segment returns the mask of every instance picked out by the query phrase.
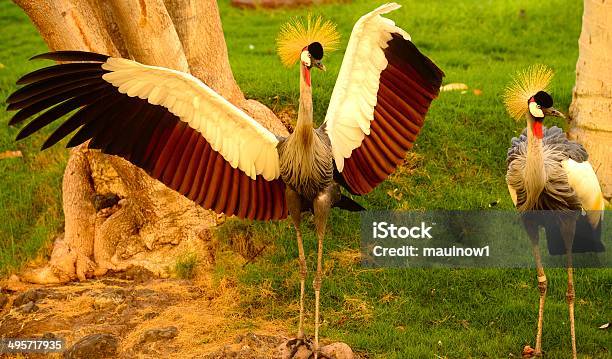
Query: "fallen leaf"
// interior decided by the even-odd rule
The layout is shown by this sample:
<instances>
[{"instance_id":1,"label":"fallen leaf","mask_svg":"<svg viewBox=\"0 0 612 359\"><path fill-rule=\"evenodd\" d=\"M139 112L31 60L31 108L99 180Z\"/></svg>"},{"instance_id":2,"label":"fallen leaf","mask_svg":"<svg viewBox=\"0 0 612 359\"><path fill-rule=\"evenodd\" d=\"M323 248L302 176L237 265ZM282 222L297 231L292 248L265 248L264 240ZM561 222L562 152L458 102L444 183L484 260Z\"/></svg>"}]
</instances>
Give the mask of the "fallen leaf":
<instances>
[{"instance_id":1,"label":"fallen leaf","mask_svg":"<svg viewBox=\"0 0 612 359\"><path fill-rule=\"evenodd\" d=\"M597 328L604 330L607 329L609 329L610 325L610 323L606 323L602 325Z\"/></svg>"},{"instance_id":2,"label":"fallen leaf","mask_svg":"<svg viewBox=\"0 0 612 359\"><path fill-rule=\"evenodd\" d=\"M441 86L440 91L447 92L445 91L450 91L467 90L468 88L468 86L466 84L462 83L452 83L448 84Z\"/></svg>"},{"instance_id":3,"label":"fallen leaf","mask_svg":"<svg viewBox=\"0 0 612 359\"><path fill-rule=\"evenodd\" d=\"M13 158L19 157L23 157L22 152L18 150L16 151L7 151L0 153L0 159Z\"/></svg>"},{"instance_id":4,"label":"fallen leaf","mask_svg":"<svg viewBox=\"0 0 612 359\"><path fill-rule=\"evenodd\" d=\"M398 298L392 293L386 293L380 300L381 303L389 303L393 301Z\"/></svg>"},{"instance_id":5,"label":"fallen leaf","mask_svg":"<svg viewBox=\"0 0 612 359\"><path fill-rule=\"evenodd\" d=\"M402 199L403 195L396 187L395 189L387 191L387 195L388 195L398 201Z\"/></svg>"},{"instance_id":6,"label":"fallen leaf","mask_svg":"<svg viewBox=\"0 0 612 359\"><path fill-rule=\"evenodd\" d=\"M482 90L478 89L474 89L473 91L474 95L478 96L482 95Z\"/></svg>"}]
</instances>

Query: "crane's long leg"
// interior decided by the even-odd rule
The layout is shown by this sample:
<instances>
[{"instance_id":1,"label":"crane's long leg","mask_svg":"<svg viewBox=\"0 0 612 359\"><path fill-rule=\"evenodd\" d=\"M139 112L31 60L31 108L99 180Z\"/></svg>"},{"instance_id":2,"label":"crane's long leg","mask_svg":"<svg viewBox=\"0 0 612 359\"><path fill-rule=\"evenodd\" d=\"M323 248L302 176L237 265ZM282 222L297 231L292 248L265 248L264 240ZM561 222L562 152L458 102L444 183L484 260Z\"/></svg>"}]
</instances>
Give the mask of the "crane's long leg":
<instances>
[{"instance_id":1,"label":"crane's long leg","mask_svg":"<svg viewBox=\"0 0 612 359\"><path fill-rule=\"evenodd\" d=\"M314 218L318 242L317 261L317 266L315 278L313 284L315 292L315 327L314 352L314 358L317 359L319 348L319 337L320 315L320 294L322 278L323 246L323 240L325 233L326 225L332 202L330 191L324 191L315 198L313 205L314 209Z\"/></svg>"},{"instance_id":2,"label":"crane's long leg","mask_svg":"<svg viewBox=\"0 0 612 359\"><path fill-rule=\"evenodd\" d=\"M572 358L576 359L577 357L576 339L575 332L574 309L574 304L575 294L573 282L572 254L571 249L567 255L568 269L567 267L568 277L568 283L567 298L569 311L570 323L570 328L572 348Z\"/></svg>"},{"instance_id":3,"label":"crane's long leg","mask_svg":"<svg viewBox=\"0 0 612 359\"><path fill-rule=\"evenodd\" d=\"M524 217L524 224L526 231L530 238L537 271L539 295L539 306L535 353L536 356L542 356L542 341L543 321L543 317L547 288L547 279L544 272L539 247L539 228L537 222L533 219L528 217Z\"/></svg>"},{"instance_id":4,"label":"crane's long leg","mask_svg":"<svg viewBox=\"0 0 612 359\"><path fill-rule=\"evenodd\" d=\"M566 249L567 261L568 285L566 296L568 304L572 350L572 358L576 359L577 355L575 331L574 310L574 304L575 294L573 280L573 273L572 250L576 224L576 218L567 218L561 222L561 231Z\"/></svg>"},{"instance_id":5,"label":"crane's long leg","mask_svg":"<svg viewBox=\"0 0 612 359\"><path fill-rule=\"evenodd\" d=\"M307 274L307 269L305 256L302 238L302 234L300 229L301 217L301 198L299 194L291 189L287 188L286 193L288 208L290 214L296 231L299 257L300 275L300 308L298 332L297 339L304 339L304 332L303 328L304 322L304 305L305 281Z\"/></svg>"},{"instance_id":6,"label":"crane's long leg","mask_svg":"<svg viewBox=\"0 0 612 359\"><path fill-rule=\"evenodd\" d=\"M536 340L535 355L540 357L542 354L542 346L541 342L542 338L543 316L545 302L547 290L547 281L541 261L541 257L539 248L539 244L537 242L532 244L532 248L535 260L536 266L538 283L539 295L539 304L538 319Z\"/></svg>"}]
</instances>

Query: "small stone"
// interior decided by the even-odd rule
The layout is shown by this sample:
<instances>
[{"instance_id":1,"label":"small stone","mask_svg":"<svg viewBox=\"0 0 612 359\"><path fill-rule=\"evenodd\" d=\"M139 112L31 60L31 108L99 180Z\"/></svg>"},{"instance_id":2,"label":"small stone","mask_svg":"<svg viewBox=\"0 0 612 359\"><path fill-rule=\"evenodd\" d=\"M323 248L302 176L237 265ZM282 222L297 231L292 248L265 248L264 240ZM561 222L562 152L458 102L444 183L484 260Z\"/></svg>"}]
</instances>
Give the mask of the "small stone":
<instances>
[{"instance_id":1,"label":"small stone","mask_svg":"<svg viewBox=\"0 0 612 359\"><path fill-rule=\"evenodd\" d=\"M27 303L18 308L18 312L19 311L23 313L29 313L37 311L40 308L32 301L31 301Z\"/></svg>"},{"instance_id":2,"label":"small stone","mask_svg":"<svg viewBox=\"0 0 612 359\"><path fill-rule=\"evenodd\" d=\"M291 339L284 342L277 346L276 351L276 357L284 359L308 359L312 356L312 351L308 347L313 344L308 340L307 344L295 342L297 339ZM296 349L295 353L292 352Z\"/></svg>"},{"instance_id":3,"label":"small stone","mask_svg":"<svg viewBox=\"0 0 612 359\"><path fill-rule=\"evenodd\" d=\"M19 307L30 302L35 302L42 299L48 295L44 291L36 289L31 289L25 292L24 292L17 296L13 302L13 307Z\"/></svg>"},{"instance_id":4,"label":"small stone","mask_svg":"<svg viewBox=\"0 0 612 359\"><path fill-rule=\"evenodd\" d=\"M152 312L148 312L143 315L143 319L146 320L150 320L158 316L159 314L160 313Z\"/></svg>"},{"instance_id":5,"label":"small stone","mask_svg":"<svg viewBox=\"0 0 612 359\"><path fill-rule=\"evenodd\" d=\"M139 343L140 344L162 340L167 339L172 339L178 335L178 330L175 326L170 326L170 327L151 329L148 330L143 333L140 338Z\"/></svg>"},{"instance_id":6,"label":"small stone","mask_svg":"<svg viewBox=\"0 0 612 359\"><path fill-rule=\"evenodd\" d=\"M128 280L133 280L137 284L143 283L147 282L152 279L155 279L156 277L155 273L141 266L131 266L126 270L124 274L124 278Z\"/></svg>"},{"instance_id":7,"label":"small stone","mask_svg":"<svg viewBox=\"0 0 612 359\"><path fill-rule=\"evenodd\" d=\"M86 336L77 342L64 353L64 358L69 359L77 359L84 358L93 359L112 358L116 357L119 344L119 340L113 335L104 333L99 333Z\"/></svg>"},{"instance_id":8,"label":"small stone","mask_svg":"<svg viewBox=\"0 0 612 359\"><path fill-rule=\"evenodd\" d=\"M244 335L238 335L234 340L234 344L238 344L242 342L244 338Z\"/></svg>"},{"instance_id":9,"label":"small stone","mask_svg":"<svg viewBox=\"0 0 612 359\"><path fill-rule=\"evenodd\" d=\"M329 358L336 359L354 359L354 354L352 350L346 343L341 342L337 342L325 346L321 348L320 352L324 355Z\"/></svg>"}]
</instances>

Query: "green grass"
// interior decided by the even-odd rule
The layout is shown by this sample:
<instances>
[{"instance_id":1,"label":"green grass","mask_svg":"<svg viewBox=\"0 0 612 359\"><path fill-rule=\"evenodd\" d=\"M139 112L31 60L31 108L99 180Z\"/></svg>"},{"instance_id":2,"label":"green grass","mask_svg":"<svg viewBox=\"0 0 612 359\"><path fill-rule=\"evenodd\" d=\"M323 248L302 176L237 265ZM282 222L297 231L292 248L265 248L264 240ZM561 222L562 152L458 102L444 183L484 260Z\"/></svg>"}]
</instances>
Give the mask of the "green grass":
<instances>
[{"instance_id":1,"label":"green grass","mask_svg":"<svg viewBox=\"0 0 612 359\"><path fill-rule=\"evenodd\" d=\"M510 139L525 126L507 117L500 98L503 88L517 70L535 63L546 63L557 72L551 88L557 108L568 110L575 74L582 9L578 1L462 1L405 1L402 8L389 16L412 35L414 43L446 72L445 83L462 82L482 91L482 95L456 92L444 93L434 102L411 159L418 166L405 174L392 177L359 202L371 209L485 209L493 201L500 200L498 208L513 208L504 181L506 152ZM520 357L521 347L534 341L538 297L534 270L400 270L374 270L361 268L358 262L342 259L359 249L359 216L333 211L325 244L326 268L322 297L323 337L347 342L357 351L382 358L485 357ZM35 149L43 142L43 135L18 143L12 142L17 130L0 125L0 151L19 149L25 154L23 158L0 160L0 273L9 273L46 246L61 226L61 174L68 153L59 146L42 154ZM275 40L279 27L290 17L312 12L337 22L344 48L354 21L380 3L363 1L305 9L266 11L245 11L232 8L224 1L220 6L232 66L237 81L248 97L255 98L276 109L296 105L299 94L297 69L284 69L275 55ZM296 240L288 222L272 224L254 223L256 236L270 242L265 252L245 268L234 268L230 261L219 260L216 276L238 276L243 291L240 306L243 315L285 321L295 329L298 315L294 310L299 297ZM610 356L610 333L596 328L611 319L612 270L576 270L576 326L579 354L602 359ZM19 75L42 65L24 60L46 48L26 16L7 0L0 0L0 64L0 94L2 98L15 89L14 82ZM543 342L549 358L568 358L570 353L569 330L565 300L566 276L562 269L547 270L549 285ZM315 113L317 122L322 121L343 54L339 51L325 56L328 72L313 74ZM305 238L310 274L315 268L315 241L310 221L305 221ZM312 334L313 296L308 290L308 331ZM396 200L386 193L396 188L402 199ZM11 115L0 111L0 123L6 124Z\"/></svg>"},{"instance_id":2,"label":"green grass","mask_svg":"<svg viewBox=\"0 0 612 359\"><path fill-rule=\"evenodd\" d=\"M6 274L38 254L41 247L45 247L52 239L54 235L60 232L63 225L61 205L61 180L68 154L61 146L41 154L38 150L44 139L44 134L38 134L31 140L17 143L13 141L19 129L6 127L11 115L3 110L0 113L0 152L11 150L20 150L23 154L23 158L0 159L0 219L0 274ZM27 58L46 49L44 43L27 17L13 4L6 0L0 0L0 24L3 29L0 33L0 76L0 97L3 103L8 94L14 90L17 77L40 66L40 62L27 62Z\"/></svg>"},{"instance_id":3,"label":"green grass","mask_svg":"<svg viewBox=\"0 0 612 359\"><path fill-rule=\"evenodd\" d=\"M187 253L177 260L174 269L175 276L181 279L191 279L195 277L198 260L196 253Z\"/></svg>"}]
</instances>

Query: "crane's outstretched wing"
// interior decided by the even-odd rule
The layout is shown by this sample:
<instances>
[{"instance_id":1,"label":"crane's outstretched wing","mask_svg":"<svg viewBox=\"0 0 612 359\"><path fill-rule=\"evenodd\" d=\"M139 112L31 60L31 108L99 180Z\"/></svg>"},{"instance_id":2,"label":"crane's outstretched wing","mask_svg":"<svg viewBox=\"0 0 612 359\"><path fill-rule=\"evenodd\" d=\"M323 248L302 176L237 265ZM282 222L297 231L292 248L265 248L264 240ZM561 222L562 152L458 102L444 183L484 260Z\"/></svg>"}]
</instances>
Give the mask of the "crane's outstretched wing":
<instances>
[{"instance_id":1,"label":"crane's outstretched wing","mask_svg":"<svg viewBox=\"0 0 612 359\"><path fill-rule=\"evenodd\" d=\"M91 139L88 147L100 149L105 153L121 156L145 170L152 176L205 208L242 218L265 220L285 218L287 213L283 183L280 178L276 136L193 76L165 68L144 65L130 60L92 53L75 51L59 51L33 57L69 62L44 68L25 75L16 83L25 85L8 98L8 110L19 110L9 123L16 124L44 110L48 110L27 124L16 137L23 139L73 110L80 109L59 126L44 143L43 149L51 146L78 129L68 143L69 148Z\"/></svg>"},{"instance_id":2,"label":"crane's outstretched wing","mask_svg":"<svg viewBox=\"0 0 612 359\"><path fill-rule=\"evenodd\" d=\"M400 5L392 3L382 6L360 18L354 26L337 80L331 98L324 125L331 142L335 165L353 194L364 194L369 192L395 170L396 166L402 162L406 153L412 146L422 126L426 114L432 100L437 97L444 74L438 67L419 51L411 41L409 35L390 20L379 15L398 9Z\"/></svg>"}]
</instances>

